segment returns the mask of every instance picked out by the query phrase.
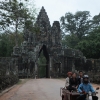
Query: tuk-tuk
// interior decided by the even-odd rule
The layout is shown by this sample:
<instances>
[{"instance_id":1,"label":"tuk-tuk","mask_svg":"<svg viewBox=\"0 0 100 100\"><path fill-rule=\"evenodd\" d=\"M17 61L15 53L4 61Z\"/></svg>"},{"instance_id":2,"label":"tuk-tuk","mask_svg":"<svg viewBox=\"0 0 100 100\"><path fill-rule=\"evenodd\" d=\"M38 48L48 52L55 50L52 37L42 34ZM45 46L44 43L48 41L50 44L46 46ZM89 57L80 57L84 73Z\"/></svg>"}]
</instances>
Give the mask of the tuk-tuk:
<instances>
[{"instance_id":1,"label":"tuk-tuk","mask_svg":"<svg viewBox=\"0 0 100 100\"><path fill-rule=\"evenodd\" d=\"M72 92L69 91L65 88L60 88L60 95L62 99L63 100L76 100L76 98L81 94L76 91L70 91Z\"/></svg>"}]
</instances>

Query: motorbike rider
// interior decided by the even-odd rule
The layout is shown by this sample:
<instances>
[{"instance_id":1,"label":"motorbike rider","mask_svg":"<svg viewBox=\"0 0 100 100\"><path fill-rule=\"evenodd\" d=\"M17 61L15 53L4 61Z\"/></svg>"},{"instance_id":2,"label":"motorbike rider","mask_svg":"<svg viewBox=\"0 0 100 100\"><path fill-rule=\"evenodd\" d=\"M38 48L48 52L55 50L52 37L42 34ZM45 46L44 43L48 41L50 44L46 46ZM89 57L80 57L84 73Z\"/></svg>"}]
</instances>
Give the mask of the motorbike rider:
<instances>
[{"instance_id":1,"label":"motorbike rider","mask_svg":"<svg viewBox=\"0 0 100 100\"><path fill-rule=\"evenodd\" d=\"M70 78L72 77L72 72L68 72L67 75L66 81L65 84L66 89L69 85Z\"/></svg>"},{"instance_id":2,"label":"motorbike rider","mask_svg":"<svg viewBox=\"0 0 100 100\"><path fill-rule=\"evenodd\" d=\"M89 80L89 76L88 75L84 75L83 78L83 83L80 84L78 88L78 93L79 91L81 95L76 99L79 100L85 100L86 98L86 92L87 94L90 90L92 93L95 93L95 90L94 90L92 85L90 84ZM98 97L96 96L92 96L92 99L94 100L98 100Z\"/></svg>"}]
</instances>

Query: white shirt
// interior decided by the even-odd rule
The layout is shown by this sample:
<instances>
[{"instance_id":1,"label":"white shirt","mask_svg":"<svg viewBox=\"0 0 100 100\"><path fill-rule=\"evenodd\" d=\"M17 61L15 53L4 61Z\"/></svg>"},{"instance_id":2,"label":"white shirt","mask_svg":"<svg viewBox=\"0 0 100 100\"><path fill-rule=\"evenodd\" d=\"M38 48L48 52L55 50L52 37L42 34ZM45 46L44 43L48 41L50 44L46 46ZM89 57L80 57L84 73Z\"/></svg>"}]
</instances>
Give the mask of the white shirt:
<instances>
[{"instance_id":1,"label":"white shirt","mask_svg":"<svg viewBox=\"0 0 100 100\"><path fill-rule=\"evenodd\" d=\"M65 87L69 86L69 77L66 78Z\"/></svg>"}]
</instances>

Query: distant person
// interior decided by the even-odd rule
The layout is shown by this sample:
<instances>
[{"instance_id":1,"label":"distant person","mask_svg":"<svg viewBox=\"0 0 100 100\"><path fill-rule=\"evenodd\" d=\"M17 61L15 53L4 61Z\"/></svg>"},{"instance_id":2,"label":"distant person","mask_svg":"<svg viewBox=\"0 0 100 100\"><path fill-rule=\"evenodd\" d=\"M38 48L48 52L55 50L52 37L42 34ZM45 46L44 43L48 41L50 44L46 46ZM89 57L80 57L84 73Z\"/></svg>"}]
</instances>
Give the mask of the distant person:
<instances>
[{"instance_id":1,"label":"distant person","mask_svg":"<svg viewBox=\"0 0 100 100\"><path fill-rule=\"evenodd\" d=\"M68 72L67 75L66 82L65 83L65 87L68 88L70 79L72 76L72 72Z\"/></svg>"},{"instance_id":2,"label":"distant person","mask_svg":"<svg viewBox=\"0 0 100 100\"><path fill-rule=\"evenodd\" d=\"M68 90L71 91L73 90L74 91L78 90L77 89L78 84L78 80L75 72L74 74L73 72L72 77L73 78L70 78Z\"/></svg>"},{"instance_id":3,"label":"distant person","mask_svg":"<svg viewBox=\"0 0 100 100\"><path fill-rule=\"evenodd\" d=\"M84 75L83 78L83 83L80 84L78 88L78 92L82 94L76 99L79 100L86 100L86 94L90 91L93 93L95 93L95 90L94 90L92 85L90 84L89 80L89 76L88 75ZM92 99L94 100L98 100L98 97L96 96L92 96Z\"/></svg>"},{"instance_id":4,"label":"distant person","mask_svg":"<svg viewBox=\"0 0 100 100\"><path fill-rule=\"evenodd\" d=\"M83 71L79 71L78 82L79 86L83 81Z\"/></svg>"}]
</instances>

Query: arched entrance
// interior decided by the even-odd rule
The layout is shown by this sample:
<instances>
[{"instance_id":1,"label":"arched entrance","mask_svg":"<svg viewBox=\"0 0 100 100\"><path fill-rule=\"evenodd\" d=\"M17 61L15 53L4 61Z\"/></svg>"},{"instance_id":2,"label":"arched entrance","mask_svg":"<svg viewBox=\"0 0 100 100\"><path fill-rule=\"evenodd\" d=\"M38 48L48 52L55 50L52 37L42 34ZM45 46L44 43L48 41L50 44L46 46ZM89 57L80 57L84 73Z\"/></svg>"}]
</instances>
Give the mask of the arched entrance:
<instances>
[{"instance_id":1,"label":"arched entrance","mask_svg":"<svg viewBox=\"0 0 100 100\"><path fill-rule=\"evenodd\" d=\"M49 56L46 45L43 45L39 52L39 56L40 58L40 54L43 53L44 58L45 56L46 61L44 65L46 66L44 66L45 68L45 77L48 78L50 77L49 72Z\"/></svg>"}]
</instances>

